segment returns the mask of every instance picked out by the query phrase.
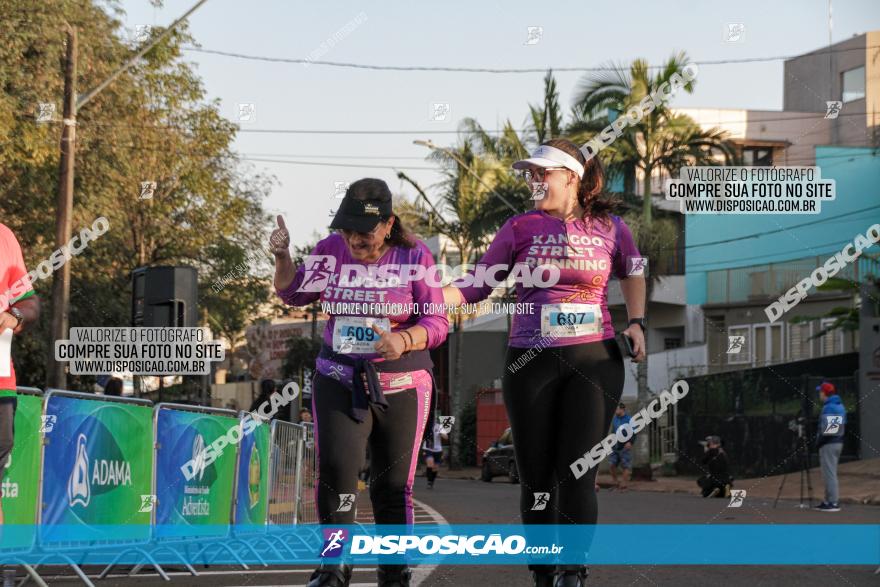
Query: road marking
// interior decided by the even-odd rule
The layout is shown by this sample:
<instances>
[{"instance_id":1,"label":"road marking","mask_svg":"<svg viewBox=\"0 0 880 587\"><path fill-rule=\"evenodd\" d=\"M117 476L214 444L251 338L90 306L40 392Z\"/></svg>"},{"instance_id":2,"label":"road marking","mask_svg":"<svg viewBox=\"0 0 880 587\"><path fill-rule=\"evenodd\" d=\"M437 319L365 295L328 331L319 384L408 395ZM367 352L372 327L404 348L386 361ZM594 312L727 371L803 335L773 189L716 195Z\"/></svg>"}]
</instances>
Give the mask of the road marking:
<instances>
[{"instance_id":1,"label":"road marking","mask_svg":"<svg viewBox=\"0 0 880 587\"><path fill-rule=\"evenodd\" d=\"M412 583L413 587L419 587L430 575L437 567L437 565L428 565L424 566L418 566L413 569L412 578ZM449 523L441 514L431 507L419 500L413 499L414 510L417 507L423 510L427 516L429 516L433 522L438 525L448 525Z\"/></svg>"}]
</instances>

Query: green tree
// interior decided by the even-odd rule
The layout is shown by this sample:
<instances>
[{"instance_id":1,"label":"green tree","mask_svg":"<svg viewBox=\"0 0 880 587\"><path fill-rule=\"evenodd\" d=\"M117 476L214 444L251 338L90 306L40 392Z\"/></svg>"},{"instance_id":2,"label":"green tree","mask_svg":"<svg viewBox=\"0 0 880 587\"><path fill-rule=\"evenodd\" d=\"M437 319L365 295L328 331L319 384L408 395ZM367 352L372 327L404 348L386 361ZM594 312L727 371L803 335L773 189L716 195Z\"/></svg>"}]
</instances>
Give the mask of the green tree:
<instances>
[{"instance_id":1,"label":"green tree","mask_svg":"<svg viewBox=\"0 0 880 587\"><path fill-rule=\"evenodd\" d=\"M656 174L674 177L684 165L716 165L719 154L727 164L735 159L735 149L724 132L717 129L704 130L688 116L674 112L668 103L662 102L637 122L626 127L621 135L598 155L606 165L610 178L623 177L625 191L635 188L637 170L642 174L643 192L641 222L631 215L626 219L633 229L641 253L650 259L646 284L646 304L650 300L660 274L650 266L662 256L665 249L674 248L677 239L677 226L670 220L664 220L660 226L653 222L652 182ZM682 76L689 61L684 51L670 57L654 74L646 60L637 59L628 67L619 65L607 71L585 77L579 85L575 98L574 120L567 130L580 143L586 143L619 116L638 106L641 101L673 81L674 76ZM640 402L647 402L649 393L647 383L648 357L637 366L638 393ZM681 88L691 94L696 83L690 79Z\"/></svg>"},{"instance_id":2,"label":"green tree","mask_svg":"<svg viewBox=\"0 0 880 587\"><path fill-rule=\"evenodd\" d=\"M321 347L321 341L303 337L293 337L288 340L287 352L283 360L282 373L285 378L298 380L304 368L313 369L319 352Z\"/></svg>"},{"instance_id":3,"label":"green tree","mask_svg":"<svg viewBox=\"0 0 880 587\"><path fill-rule=\"evenodd\" d=\"M856 296L860 296L861 282L839 277L830 278L824 283L815 289L820 292L831 292L840 291L852 293L853 303L849 306L836 306L820 316L800 316L789 320L793 324L800 324L823 319L833 319L833 321L810 337L810 340L820 338L832 332L841 331L845 333L850 337L851 343L855 346L857 334L860 327L860 306L855 302ZM880 289L880 277L870 274L865 276L864 282L869 283L876 289ZM863 256L874 262L875 266L880 265L880 255L868 255ZM876 304L880 304L877 300L871 300Z\"/></svg>"},{"instance_id":4,"label":"green tree","mask_svg":"<svg viewBox=\"0 0 880 587\"><path fill-rule=\"evenodd\" d=\"M688 116L674 113L670 105L663 101L637 123L627 126L618 138L599 153L609 169L611 177L622 175L627 186L634 187L636 170L641 170L643 186L643 213L646 223L650 225L652 214L651 186L655 172L675 176L683 165L717 165L715 157L719 154L728 162L735 158L734 146L726 140L726 133L716 129L705 131ZM587 76L580 83L575 95L574 119L567 129L570 136L580 144L586 143L615 119L638 105L645 98L671 82L673 76L682 76L689 61L685 52L671 56L655 74L646 61L638 58L628 67L618 65L607 71ZM696 83L691 79L682 86L685 92L692 93Z\"/></svg>"},{"instance_id":5,"label":"green tree","mask_svg":"<svg viewBox=\"0 0 880 587\"><path fill-rule=\"evenodd\" d=\"M500 136L494 137L485 131L476 120L468 118L461 123L463 136L458 146L434 150L429 158L443 167L444 180L439 183L440 193L437 208L444 221L436 224L437 232L445 236L455 247L459 263L466 265L476 262L494 234L512 213L507 203L511 203L516 212L524 212L531 206L530 193L524 182L511 172L510 166L513 161L526 156L528 151L510 122L506 122ZM464 352L463 317L460 312L452 315L454 345L452 387L450 395L451 408L456 421L461 422L467 407L463 401L462 377ZM461 432L451 436L451 461L454 467L464 464L466 439ZM539 121L545 117L534 107L532 116ZM454 254L449 262L456 262Z\"/></svg>"},{"instance_id":6,"label":"green tree","mask_svg":"<svg viewBox=\"0 0 880 587\"><path fill-rule=\"evenodd\" d=\"M260 249L268 234L269 220L261 205L272 181L245 168L231 147L237 127L220 116L218 102L208 100L201 80L181 57L181 46L192 41L183 27L146 54L138 63L78 112L73 222L75 233L101 216L108 218L111 229L70 262L72 271L70 313L70 326L127 325L130 321L130 271L139 265L186 264L199 270L201 315L219 332L232 333L247 314L256 315L271 291L265 268L250 267L249 276L264 280L262 290L257 282L247 283L242 296L225 295L215 300L214 280ZM5 0L0 9L0 88L0 217L18 236L30 268L55 250L54 232L65 42L65 21L78 30L78 89L84 93L105 79L133 53L133 47L125 42L116 2L98 4L85 0L61 0L37 5L23 0ZM50 279L34 284L45 308L36 333L17 342L16 357L22 384L41 385L45 377L45 358L52 349L48 326L51 315ZM43 103L54 103L57 112L52 120L41 124L35 119ZM158 184L152 199L140 199L140 184L152 180ZM72 378L72 386L86 386L89 381Z\"/></svg>"}]
</instances>

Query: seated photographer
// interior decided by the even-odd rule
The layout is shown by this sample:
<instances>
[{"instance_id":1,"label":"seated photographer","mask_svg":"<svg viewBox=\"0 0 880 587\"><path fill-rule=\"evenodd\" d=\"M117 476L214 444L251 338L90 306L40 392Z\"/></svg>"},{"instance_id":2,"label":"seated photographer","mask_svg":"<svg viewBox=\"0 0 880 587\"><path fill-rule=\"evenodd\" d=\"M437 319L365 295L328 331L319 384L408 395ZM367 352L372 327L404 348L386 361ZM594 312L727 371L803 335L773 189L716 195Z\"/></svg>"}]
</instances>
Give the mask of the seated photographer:
<instances>
[{"instance_id":1,"label":"seated photographer","mask_svg":"<svg viewBox=\"0 0 880 587\"><path fill-rule=\"evenodd\" d=\"M698 479L697 483L702 489L702 497L713 497L726 498L730 496L730 490L733 484L733 480L728 471L728 457L721 445L722 443L720 436L708 436L703 442L705 455L702 460L703 469L705 474Z\"/></svg>"}]
</instances>

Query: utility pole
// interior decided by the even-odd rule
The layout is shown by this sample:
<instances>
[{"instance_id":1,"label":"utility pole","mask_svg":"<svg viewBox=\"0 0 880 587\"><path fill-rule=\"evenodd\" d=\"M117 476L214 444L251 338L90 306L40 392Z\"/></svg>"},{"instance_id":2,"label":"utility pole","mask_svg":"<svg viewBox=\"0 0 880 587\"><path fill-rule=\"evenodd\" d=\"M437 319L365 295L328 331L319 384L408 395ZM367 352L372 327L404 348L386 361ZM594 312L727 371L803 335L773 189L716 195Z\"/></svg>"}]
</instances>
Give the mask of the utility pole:
<instances>
[{"instance_id":1,"label":"utility pole","mask_svg":"<svg viewBox=\"0 0 880 587\"><path fill-rule=\"evenodd\" d=\"M77 105L76 101L77 37L76 29L68 24L64 87L63 120L60 147L59 181L56 205L56 245L59 250L70 241L73 199ZM65 262L53 279L52 294L53 313L51 330L53 341L67 338L69 315L70 275L70 262ZM50 345L50 361L49 386L60 389L66 388L65 364L54 360L54 345Z\"/></svg>"},{"instance_id":2,"label":"utility pole","mask_svg":"<svg viewBox=\"0 0 880 587\"><path fill-rule=\"evenodd\" d=\"M56 206L56 249L60 249L70 241L73 204L73 191L75 168L75 129L77 112L81 108L130 68L145 54L169 36L175 28L208 0L200 0L159 35L149 41L104 81L82 97L76 98L76 65L77 58L76 29L67 24L68 36L66 58L63 115L58 196ZM70 276L70 259L54 274L52 292L52 316L51 331L53 340L67 339L69 320ZM66 388L67 379L64 364L55 361L54 346L50 344L48 386L60 389Z\"/></svg>"}]
</instances>

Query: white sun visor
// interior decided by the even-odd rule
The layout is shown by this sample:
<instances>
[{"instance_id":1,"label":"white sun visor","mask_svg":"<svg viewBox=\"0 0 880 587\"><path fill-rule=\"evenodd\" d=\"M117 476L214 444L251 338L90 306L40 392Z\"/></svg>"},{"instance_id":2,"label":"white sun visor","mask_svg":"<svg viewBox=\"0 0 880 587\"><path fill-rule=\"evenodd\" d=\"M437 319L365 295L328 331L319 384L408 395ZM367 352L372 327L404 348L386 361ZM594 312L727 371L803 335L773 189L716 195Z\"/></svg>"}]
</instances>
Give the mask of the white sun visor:
<instances>
[{"instance_id":1,"label":"white sun visor","mask_svg":"<svg viewBox=\"0 0 880 587\"><path fill-rule=\"evenodd\" d=\"M546 145L540 145L532 154L529 158L515 162L512 166L515 169L522 169L531 165L539 167L557 167L561 166L571 170L577 173L578 177L582 177L584 172L584 167L578 160L567 153L557 148Z\"/></svg>"}]
</instances>

